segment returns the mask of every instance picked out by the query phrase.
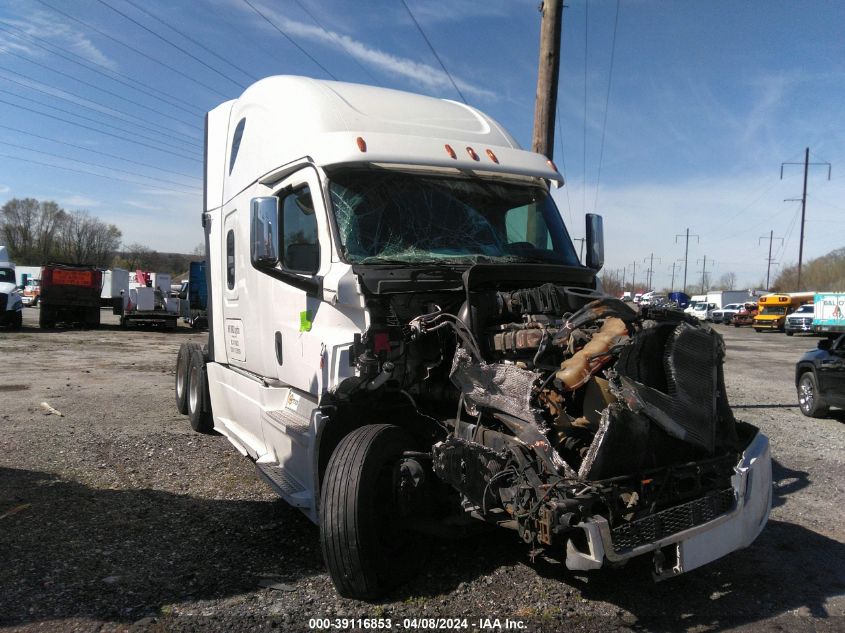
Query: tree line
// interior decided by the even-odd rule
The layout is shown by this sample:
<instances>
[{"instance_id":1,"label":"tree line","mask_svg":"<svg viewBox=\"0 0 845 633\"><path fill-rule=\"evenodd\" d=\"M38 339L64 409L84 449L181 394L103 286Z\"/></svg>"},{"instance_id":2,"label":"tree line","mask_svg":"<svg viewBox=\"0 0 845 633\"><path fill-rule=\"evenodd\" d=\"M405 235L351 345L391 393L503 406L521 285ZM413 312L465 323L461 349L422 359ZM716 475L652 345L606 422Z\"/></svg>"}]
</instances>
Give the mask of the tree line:
<instances>
[{"instance_id":1,"label":"tree line","mask_svg":"<svg viewBox=\"0 0 845 633\"><path fill-rule=\"evenodd\" d=\"M15 198L5 203L0 210L0 241L6 246L13 261L21 265L42 265L51 261L107 267L112 261L121 241L121 231L115 226L90 215L85 211L66 211L53 201L39 201L32 198L19 199Z\"/></svg>"},{"instance_id":2,"label":"tree line","mask_svg":"<svg viewBox=\"0 0 845 633\"><path fill-rule=\"evenodd\" d=\"M173 253L161 253L135 242L121 248L122 233L117 226L104 222L85 211L66 211L53 201L41 201L31 198L20 199L14 198L5 203L0 210L0 244L6 246L12 261L19 265L40 266L50 262L85 264L105 269L114 267L180 274L188 270L190 261L204 258L201 245L197 247L192 255Z\"/></svg>"},{"instance_id":3,"label":"tree line","mask_svg":"<svg viewBox=\"0 0 845 633\"><path fill-rule=\"evenodd\" d=\"M807 290L825 292L845 292L845 248L839 248L823 256L805 262L802 267L801 282L801 288L798 288L798 273L797 264L784 267L772 283L772 291L788 292L793 291Z\"/></svg>"}]
</instances>

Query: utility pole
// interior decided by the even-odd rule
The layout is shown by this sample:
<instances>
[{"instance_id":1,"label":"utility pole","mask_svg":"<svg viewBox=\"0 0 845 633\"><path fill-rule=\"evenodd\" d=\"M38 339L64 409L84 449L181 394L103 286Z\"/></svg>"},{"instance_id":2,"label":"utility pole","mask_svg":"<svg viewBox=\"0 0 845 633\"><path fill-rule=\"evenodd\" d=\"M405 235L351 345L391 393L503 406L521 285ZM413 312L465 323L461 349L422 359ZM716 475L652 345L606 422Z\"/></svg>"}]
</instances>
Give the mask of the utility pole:
<instances>
[{"instance_id":1,"label":"utility pole","mask_svg":"<svg viewBox=\"0 0 845 633\"><path fill-rule=\"evenodd\" d=\"M542 0L539 8L542 15L540 34L540 43L537 88L535 102L534 126L532 140L532 150L553 160L554 147L555 120L559 73L563 8L563 0Z\"/></svg>"},{"instance_id":2,"label":"utility pole","mask_svg":"<svg viewBox=\"0 0 845 633\"><path fill-rule=\"evenodd\" d=\"M766 291L768 291L770 287L770 269L773 262L772 255L772 245L773 239L779 239L783 244L783 238L773 238L773 230L771 230L769 237L769 243L767 263L767 270ZM766 239L765 236L758 238L758 246L760 243L760 241Z\"/></svg>"},{"instance_id":3,"label":"utility pole","mask_svg":"<svg viewBox=\"0 0 845 633\"><path fill-rule=\"evenodd\" d=\"M623 271L622 280L622 288L624 294L625 288L626 274L627 270L627 266L624 266L622 270Z\"/></svg>"},{"instance_id":4,"label":"utility pole","mask_svg":"<svg viewBox=\"0 0 845 633\"><path fill-rule=\"evenodd\" d=\"M647 286L646 291L650 291L654 289L652 288L653 282L653 266L654 254L651 252L650 256L643 259L643 264L648 258L649 262L649 267L647 271ZM661 260L658 256L658 263L661 263Z\"/></svg>"},{"instance_id":5,"label":"utility pole","mask_svg":"<svg viewBox=\"0 0 845 633\"><path fill-rule=\"evenodd\" d=\"M670 293L675 291L674 290L674 286L675 272L676 267L679 267L679 262L684 260L678 259L678 260L672 262L672 270L670 288Z\"/></svg>"},{"instance_id":6,"label":"utility pole","mask_svg":"<svg viewBox=\"0 0 845 633\"><path fill-rule=\"evenodd\" d=\"M801 282L803 255L804 234L808 173L808 169L810 165L828 165L828 180L830 180L831 174L831 164L828 162L809 163L809 146L805 150L805 156L803 164L804 170L803 191L801 201L802 205L798 268L797 290L801 291ZM780 178L783 179L783 169L785 165L799 165L803 163L786 162L781 164L781 173Z\"/></svg>"},{"instance_id":7,"label":"utility pole","mask_svg":"<svg viewBox=\"0 0 845 633\"><path fill-rule=\"evenodd\" d=\"M579 255L579 262L583 263L583 252L584 244L586 240L586 238L573 238L573 241L577 241L580 242Z\"/></svg>"},{"instance_id":8,"label":"utility pole","mask_svg":"<svg viewBox=\"0 0 845 633\"><path fill-rule=\"evenodd\" d=\"M702 294L707 294L707 287L710 284L706 284L706 269L707 259L705 254L702 260L697 260L697 263L703 261L703 267L701 271L702 275L702 284L701 286L702 290ZM716 264L711 259L711 266Z\"/></svg>"},{"instance_id":9,"label":"utility pole","mask_svg":"<svg viewBox=\"0 0 845 633\"><path fill-rule=\"evenodd\" d=\"M683 291L686 295L687 283L688 252L689 239L690 237L689 228L687 228L685 233L685 244L684 267L684 278ZM677 243L679 237L683 236L684 234L676 234L675 239L675 243ZM694 234L693 237L695 237L698 243L699 239L698 235Z\"/></svg>"},{"instance_id":10,"label":"utility pole","mask_svg":"<svg viewBox=\"0 0 845 633\"><path fill-rule=\"evenodd\" d=\"M636 263L637 265L636 259L633 263L632 282L632 298L636 293L635 281L636 271Z\"/></svg>"}]
</instances>

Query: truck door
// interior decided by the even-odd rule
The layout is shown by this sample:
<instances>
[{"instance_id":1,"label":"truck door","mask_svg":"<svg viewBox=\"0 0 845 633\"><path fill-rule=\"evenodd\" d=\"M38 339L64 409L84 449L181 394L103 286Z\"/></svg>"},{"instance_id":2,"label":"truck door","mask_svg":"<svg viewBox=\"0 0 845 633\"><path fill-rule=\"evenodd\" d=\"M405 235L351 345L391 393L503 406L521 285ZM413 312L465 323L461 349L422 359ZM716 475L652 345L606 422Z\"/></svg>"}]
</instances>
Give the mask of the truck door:
<instances>
[{"instance_id":1,"label":"truck door","mask_svg":"<svg viewBox=\"0 0 845 633\"><path fill-rule=\"evenodd\" d=\"M286 179L276 191L279 201L279 216L280 268L283 273L272 285L272 300L271 333L278 379L286 384L318 397L328 374L326 349L323 344L330 324L321 323L319 327L313 327L323 304L327 316L331 310L306 283L316 281L318 273L325 273L330 265L330 242L327 215L317 174L312 168L305 168Z\"/></svg>"}]
</instances>

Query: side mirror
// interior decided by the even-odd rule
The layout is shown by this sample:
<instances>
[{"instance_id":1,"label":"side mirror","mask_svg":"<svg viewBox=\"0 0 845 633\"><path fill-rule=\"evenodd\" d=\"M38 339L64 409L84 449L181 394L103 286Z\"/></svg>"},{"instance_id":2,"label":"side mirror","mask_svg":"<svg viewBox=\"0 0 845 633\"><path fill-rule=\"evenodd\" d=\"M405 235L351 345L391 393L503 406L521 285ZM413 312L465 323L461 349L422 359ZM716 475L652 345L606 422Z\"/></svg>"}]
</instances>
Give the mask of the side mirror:
<instances>
[{"instance_id":1,"label":"side mirror","mask_svg":"<svg viewBox=\"0 0 845 633\"><path fill-rule=\"evenodd\" d=\"M251 200L251 259L253 264L268 267L274 267L279 261L279 214L278 197L258 197Z\"/></svg>"},{"instance_id":2,"label":"side mirror","mask_svg":"<svg viewBox=\"0 0 845 633\"><path fill-rule=\"evenodd\" d=\"M586 246L587 250L585 266L597 272L602 269L604 262L603 220L601 215L595 214L586 214Z\"/></svg>"}]
</instances>

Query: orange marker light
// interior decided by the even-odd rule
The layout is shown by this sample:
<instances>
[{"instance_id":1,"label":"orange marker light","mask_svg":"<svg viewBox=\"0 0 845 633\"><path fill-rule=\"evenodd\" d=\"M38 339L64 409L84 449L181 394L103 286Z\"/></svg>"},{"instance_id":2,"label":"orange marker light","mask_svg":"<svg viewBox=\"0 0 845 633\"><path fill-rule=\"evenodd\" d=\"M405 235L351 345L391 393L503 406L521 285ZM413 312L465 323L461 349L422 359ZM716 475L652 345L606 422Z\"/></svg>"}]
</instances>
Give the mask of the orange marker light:
<instances>
[{"instance_id":1,"label":"orange marker light","mask_svg":"<svg viewBox=\"0 0 845 633\"><path fill-rule=\"evenodd\" d=\"M547 160L548 165L557 172L559 172L555 164L551 159Z\"/></svg>"},{"instance_id":2,"label":"orange marker light","mask_svg":"<svg viewBox=\"0 0 845 633\"><path fill-rule=\"evenodd\" d=\"M358 147L361 152L366 152L367 150L367 145L365 140L361 137L357 137L356 141Z\"/></svg>"},{"instance_id":3,"label":"orange marker light","mask_svg":"<svg viewBox=\"0 0 845 633\"><path fill-rule=\"evenodd\" d=\"M493 152L492 150L488 149L486 151L487 156L495 163L498 164L499 162L498 158L496 156Z\"/></svg>"},{"instance_id":4,"label":"orange marker light","mask_svg":"<svg viewBox=\"0 0 845 633\"><path fill-rule=\"evenodd\" d=\"M470 157L475 161L479 161L480 159L479 157L473 148L468 146L466 150Z\"/></svg>"},{"instance_id":5,"label":"orange marker light","mask_svg":"<svg viewBox=\"0 0 845 633\"><path fill-rule=\"evenodd\" d=\"M448 144L445 144L444 146L447 153L452 159L457 159L456 153L454 149Z\"/></svg>"}]
</instances>

